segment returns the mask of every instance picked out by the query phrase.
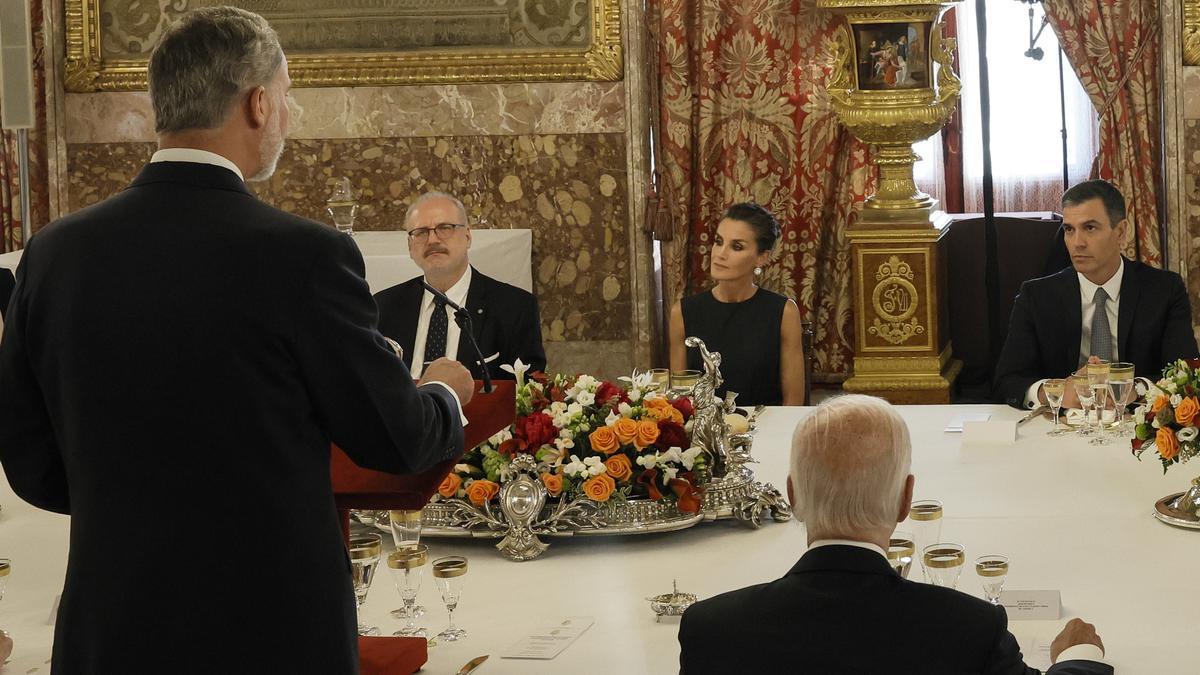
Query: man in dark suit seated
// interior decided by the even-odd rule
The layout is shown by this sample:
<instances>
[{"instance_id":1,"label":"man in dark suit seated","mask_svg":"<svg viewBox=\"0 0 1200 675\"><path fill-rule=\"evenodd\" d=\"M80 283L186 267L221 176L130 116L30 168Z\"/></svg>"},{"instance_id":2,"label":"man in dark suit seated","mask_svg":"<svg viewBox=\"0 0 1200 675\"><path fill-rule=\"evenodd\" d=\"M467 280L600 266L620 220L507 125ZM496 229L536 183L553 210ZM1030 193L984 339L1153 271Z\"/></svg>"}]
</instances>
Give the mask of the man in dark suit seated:
<instances>
[{"instance_id":1,"label":"man in dark suit seated","mask_svg":"<svg viewBox=\"0 0 1200 675\"><path fill-rule=\"evenodd\" d=\"M1166 363L1198 355L1186 285L1179 275L1124 258L1120 251L1128 225L1124 198L1114 186L1103 180L1090 180L1074 186L1062 196L1064 241L1073 267L1022 284L1011 314L1006 342L998 359L993 386L996 399L1018 408L1030 408L1046 400L1040 388L1046 378L1068 378L1092 357L1134 363L1136 376L1157 379ZM1078 408L1073 387L1068 386L1064 405Z\"/></svg>"},{"instance_id":2,"label":"man in dark suit seated","mask_svg":"<svg viewBox=\"0 0 1200 675\"><path fill-rule=\"evenodd\" d=\"M431 364L419 386L379 331L361 256L351 237L257 201L243 181L269 178L283 149L288 117L289 69L275 32L261 16L229 6L190 11L165 30L149 59L148 80L160 148L129 187L113 197L44 227L28 244L19 267L0 355L0 462L15 493L36 507L71 515L70 550L54 636L54 673L358 673L356 614L349 563L330 483L330 442L363 467L395 473L423 470L462 453L462 409L474 386L464 367L446 359ZM217 660L198 653L208 646Z\"/></svg>"},{"instance_id":3,"label":"man in dark suit seated","mask_svg":"<svg viewBox=\"0 0 1200 675\"><path fill-rule=\"evenodd\" d=\"M969 673L996 675L1032 675L1038 672L1025 665L1003 608L954 590L905 580L893 570L885 554L896 523L907 518L912 496L911 443L906 424L887 402L874 397L847 395L825 401L798 425L793 436L788 492L796 514L806 524L808 550L782 579L719 595L695 604L684 613L679 631L681 675L792 672L798 673L935 675ZM1091 625L1074 618L1051 644L1052 675L1108 675L1114 670L1101 662L1104 646Z\"/></svg>"},{"instance_id":4,"label":"man in dark suit seated","mask_svg":"<svg viewBox=\"0 0 1200 675\"><path fill-rule=\"evenodd\" d=\"M419 377L427 363L441 357L458 360L468 367L476 379L481 379L481 369L469 343L454 320L453 311L422 286L423 279L470 313L474 336L493 379L514 378L499 367L519 359L534 371L545 370L546 362L536 298L530 293L482 274L468 263L468 253L471 243L471 232L464 206L459 200L445 193L431 192L419 197L407 210L405 220L411 258L423 270L423 276L378 292L375 297L379 310L381 332L399 343L403 350L403 358L415 377Z\"/></svg>"}]
</instances>

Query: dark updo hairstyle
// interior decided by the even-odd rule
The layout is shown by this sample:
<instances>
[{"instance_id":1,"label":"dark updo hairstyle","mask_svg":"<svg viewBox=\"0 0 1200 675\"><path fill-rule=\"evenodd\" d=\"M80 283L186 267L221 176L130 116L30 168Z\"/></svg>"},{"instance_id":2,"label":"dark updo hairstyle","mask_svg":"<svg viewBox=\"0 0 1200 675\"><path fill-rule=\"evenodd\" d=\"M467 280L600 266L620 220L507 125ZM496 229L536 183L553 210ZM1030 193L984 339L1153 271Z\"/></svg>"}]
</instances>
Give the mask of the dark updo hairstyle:
<instances>
[{"instance_id":1,"label":"dark updo hairstyle","mask_svg":"<svg viewBox=\"0 0 1200 675\"><path fill-rule=\"evenodd\" d=\"M759 204L752 202L746 202L731 205L722 218L740 221L749 225L755 233L755 238L759 252L772 250L781 234L781 228L778 222L772 214Z\"/></svg>"}]
</instances>

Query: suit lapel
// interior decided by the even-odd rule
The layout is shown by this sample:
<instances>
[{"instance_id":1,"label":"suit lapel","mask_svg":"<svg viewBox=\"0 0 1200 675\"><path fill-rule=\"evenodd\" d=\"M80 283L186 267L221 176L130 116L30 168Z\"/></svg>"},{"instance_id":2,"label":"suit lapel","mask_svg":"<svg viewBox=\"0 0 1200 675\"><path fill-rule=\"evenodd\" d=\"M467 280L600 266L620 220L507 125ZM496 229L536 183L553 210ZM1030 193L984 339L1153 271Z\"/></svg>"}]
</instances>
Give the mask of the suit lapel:
<instances>
[{"instance_id":1,"label":"suit lapel","mask_svg":"<svg viewBox=\"0 0 1200 675\"><path fill-rule=\"evenodd\" d=\"M414 359L414 348L418 322L424 290L420 282L421 277L417 277L416 282L410 282L406 285L397 317L413 317L412 320L399 321L398 342L404 350L404 361L411 370Z\"/></svg>"},{"instance_id":2,"label":"suit lapel","mask_svg":"<svg viewBox=\"0 0 1200 675\"><path fill-rule=\"evenodd\" d=\"M478 344L481 339L483 325L487 315L487 285L481 278L479 272L472 267L472 277L465 303L465 307L470 316L472 325L472 332ZM460 333L458 349L458 360L465 364L474 364L476 360L474 352L464 332ZM469 365L469 369L477 376L482 375L477 367ZM491 355L483 354L484 359ZM480 342L480 349L484 347Z\"/></svg>"},{"instance_id":3,"label":"suit lapel","mask_svg":"<svg viewBox=\"0 0 1200 675\"><path fill-rule=\"evenodd\" d=\"M1140 285L1138 275L1140 264L1133 261L1123 260L1124 265L1118 309L1117 351L1119 356L1125 361L1130 362L1129 339L1140 293Z\"/></svg>"},{"instance_id":4,"label":"suit lapel","mask_svg":"<svg viewBox=\"0 0 1200 675\"><path fill-rule=\"evenodd\" d=\"M1069 338L1064 350L1068 365L1065 372L1070 373L1077 369L1080 355L1080 347L1082 336L1082 314L1080 288L1077 274L1073 267L1059 273L1064 275L1064 280L1060 287L1061 298L1059 306L1065 307L1065 320L1067 324L1067 329L1064 334Z\"/></svg>"}]
</instances>

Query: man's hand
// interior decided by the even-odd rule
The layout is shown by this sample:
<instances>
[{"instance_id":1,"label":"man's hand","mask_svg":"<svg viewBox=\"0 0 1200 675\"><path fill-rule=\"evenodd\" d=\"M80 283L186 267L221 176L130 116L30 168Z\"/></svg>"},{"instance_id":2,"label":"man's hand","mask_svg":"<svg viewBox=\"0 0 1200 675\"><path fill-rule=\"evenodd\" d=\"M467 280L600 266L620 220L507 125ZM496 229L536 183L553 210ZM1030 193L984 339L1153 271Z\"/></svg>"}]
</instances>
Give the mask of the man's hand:
<instances>
[{"instance_id":1,"label":"man's hand","mask_svg":"<svg viewBox=\"0 0 1200 675\"><path fill-rule=\"evenodd\" d=\"M424 370L418 386L433 381L439 381L449 386L456 394L462 406L466 406L474 394L474 381L470 372L460 362L443 357L434 361Z\"/></svg>"},{"instance_id":2,"label":"man's hand","mask_svg":"<svg viewBox=\"0 0 1200 675\"><path fill-rule=\"evenodd\" d=\"M1078 618L1074 618L1067 622L1063 629L1053 641L1050 649L1052 663L1057 662L1058 656L1066 649L1077 645L1090 644L1097 646L1103 651L1105 646L1095 630L1095 626Z\"/></svg>"}]
</instances>

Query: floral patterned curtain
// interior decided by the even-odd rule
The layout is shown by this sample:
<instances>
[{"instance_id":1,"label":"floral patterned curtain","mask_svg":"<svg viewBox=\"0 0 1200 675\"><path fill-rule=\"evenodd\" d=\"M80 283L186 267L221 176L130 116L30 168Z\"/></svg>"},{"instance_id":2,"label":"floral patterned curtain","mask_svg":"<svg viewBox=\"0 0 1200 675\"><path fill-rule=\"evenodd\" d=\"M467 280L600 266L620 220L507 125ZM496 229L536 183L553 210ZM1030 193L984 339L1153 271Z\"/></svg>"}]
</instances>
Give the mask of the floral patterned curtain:
<instances>
[{"instance_id":1,"label":"floral patterned curtain","mask_svg":"<svg viewBox=\"0 0 1200 675\"><path fill-rule=\"evenodd\" d=\"M659 51L661 102L659 107L661 142L655 159L663 178L662 200L671 212L672 239L664 244L665 302L671 304L683 295L708 288L709 246L719 215L731 204L752 199L772 211L784 227L775 259L764 273L764 286L796 299L804 319L813 322L818 377L840 379L849 372L854 348L849 244L845 234L874 177L868 166L868 149L839 126L825 87L832 68L832 34L841 19L815 7L815 0L648 0Z\"/></svg>"},{"instance_id":2,"label":"floral patterned curtain","mask_svg":"<svg viewBox=\"0 0 1200 675\"><path fill-rule=\"evenodd\" d=\"M1157 0L1044 0L1045 11L1064 51L1099 114L1099 151L1094 172L1117 185L1126 198L1130 228L1125 245L1126 256L1156 266L1162 265L1159 198L1163 184L1161 169L1160 51L1161 25Z\"/></svg>"},{"instance_id":3,"label":"floral patterned curtain","mask_svg":"<svg viewBox=\"0 0 1200 675\"><path fill-rule=\"evenodd\" d=\"M41 1L30 2L33 55L34 96L37 127L28 132L28 157L31 200L31 219L35 229L48 221L49 209L46 128L45 40L44 7ZM17 132L3 129L0 133L0 253L12 251L23 247L22 234Z\"/></svg>"}]
</instances>

